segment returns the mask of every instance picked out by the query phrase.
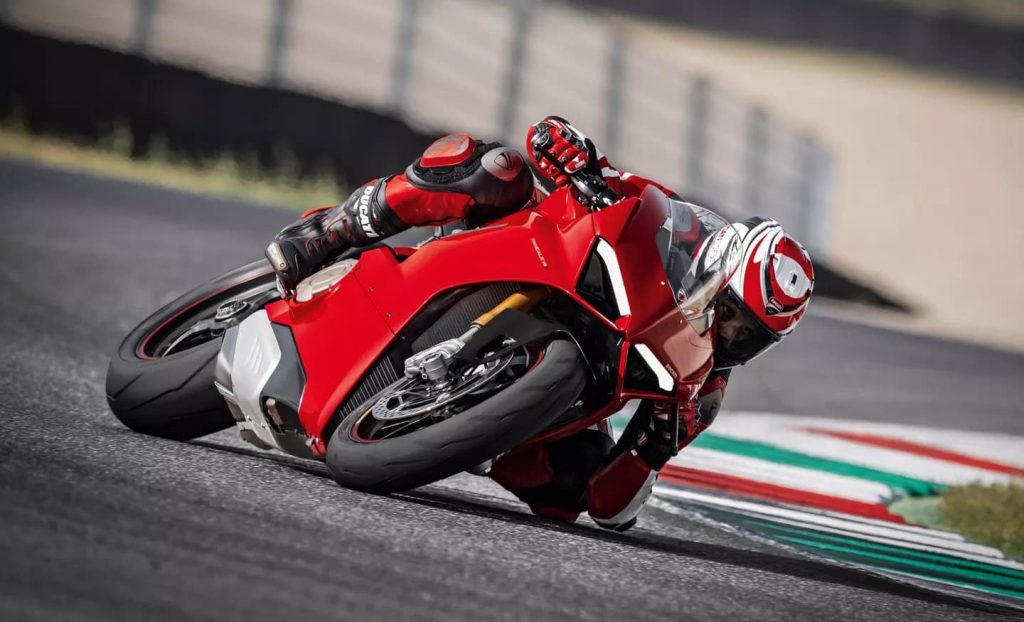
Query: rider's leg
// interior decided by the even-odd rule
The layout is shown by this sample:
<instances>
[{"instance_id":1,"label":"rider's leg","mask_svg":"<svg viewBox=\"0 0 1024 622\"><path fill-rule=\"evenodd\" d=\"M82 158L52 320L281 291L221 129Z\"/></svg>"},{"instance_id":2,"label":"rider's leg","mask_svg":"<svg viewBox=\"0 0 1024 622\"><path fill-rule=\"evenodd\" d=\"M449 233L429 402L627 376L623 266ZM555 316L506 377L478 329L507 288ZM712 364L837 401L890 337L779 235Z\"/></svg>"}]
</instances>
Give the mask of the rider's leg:
<instances>
[{"instance_id":1,"label":"rider's leg","mask_svg":"<svg viewBox=\"0 0 1024 622\"><path fill-rule=\"evenodd\" d=\"M575 521L582 512L587 510L586 496L589 480L604 464L615 443L605 431L588 429L543 446L536 446L521 450L513 450L496 461L489 474L497 482L530 506L531 510L538 515L559 520Z\"/></svg>"},{"instance_id":2,"label":"rider's leg","mask_svg":"<svg viewBox=\"0 0 1024 622\"><path fill-rule=\"evenodd\" d=\"M281 231L267 248L266 255L286 289L293 289L297 283L349 248L366 246L413 226L437 224L465 218L473 224L517 210L529 201L533 187L532 177L519 152L496 143L483 144L463 133L440 138L403 173L369 182L352 193L344 203L334 207L315 210Z\"/></svg>"}]
</instances>

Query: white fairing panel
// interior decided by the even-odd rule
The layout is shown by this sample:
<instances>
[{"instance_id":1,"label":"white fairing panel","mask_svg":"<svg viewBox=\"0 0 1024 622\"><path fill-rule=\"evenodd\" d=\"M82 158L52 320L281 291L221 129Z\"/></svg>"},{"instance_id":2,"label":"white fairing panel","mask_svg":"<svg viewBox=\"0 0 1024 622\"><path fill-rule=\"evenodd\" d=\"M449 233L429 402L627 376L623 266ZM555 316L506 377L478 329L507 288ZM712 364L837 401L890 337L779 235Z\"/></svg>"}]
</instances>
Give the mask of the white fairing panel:
<instances>
[{"instance_id":1,"label":"white fairing panel","mask_svg":"<svg viewBox=\"0 0 1024 622\"><path fill-rule=\"evenodd\" d=\"M635 350L639 353L646 364L655 374L658 380L659 388L665 391L672 391L675 386L675 382L665 366L661 363L653 352L646 344L639 343L634 345Z\"/></svg>"},{"instance_id":2,"label":"white fairing panel","mask_svg":"<svg viewBox=\"0 0 1024 622\"><path fill-rule=\"evenodd\" d=\"M260 403L260 397L263 389L277 367L281 359L281 352L266 311L259 309L239 324L231 370L232 391L239 407L256 436L271 446L278 446L272 434Z\"/></svg>"},{"instance_id":3,"label":"white fairing panel","mask_svg":"<svg viewBox=\"0 0 1024 622\"><path fill-rule=\"evenodd\" d=\"M596 251L604 264L609 276L615 298L616 305L620 316L626 316L631 315L631 310L620 265L614 248L609 243L602 239L599 239L596 246Z\"/></svg>"}]
</instances>

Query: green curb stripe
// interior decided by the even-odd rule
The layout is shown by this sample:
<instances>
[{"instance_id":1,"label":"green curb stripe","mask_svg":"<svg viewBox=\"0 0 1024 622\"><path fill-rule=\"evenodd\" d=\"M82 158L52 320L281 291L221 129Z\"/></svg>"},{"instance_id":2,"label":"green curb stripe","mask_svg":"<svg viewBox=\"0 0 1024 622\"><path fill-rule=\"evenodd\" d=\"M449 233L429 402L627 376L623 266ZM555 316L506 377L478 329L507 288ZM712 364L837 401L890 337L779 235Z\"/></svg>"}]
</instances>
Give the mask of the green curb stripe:
<instances>
[{"instance_id":1,"label":"green curb stripe","mask_svg":"<svg viewBox=\"0 0 1024 622\"><path fill-rule=\"evenodd\" d=\"M707 449L736 454L782 464L832 473L881 483L895 489L901 490L910 496L932 496L940 494L946 489L944 485L880 470L831 459L817 457L781 448L765 443L736 439L705 432L694 440L693 445Z\"/></svg>"},{"instance_id":2,"label":"green curb stripe","mask_svg":"<svg viewBox=\"0 0 1024 622\"><path fill-rule=\"evenodd\" d=\"M980 591L1024 600L1024 592L1019 589L1009 588L992 585L980 581L938 573L927 572L917 568L903 564L876 559L868 560L858 554L849 554L836 551L828 551L827 556L833 559L857 565L900 574L934 582L951 584Z\"/></svg>"},{"instance_id":3,"label":"green curb stripe","mask_svg":"<svg viewBox=\"0 0 1024 622\"><path fill-rule=\"evenodd\" d=\"M824 550L858 559L866 558L876 564L905 571L928 578L938 578L965 581L981 589L999 589L1008 590L1019 597L1024 597L1024 591L1019 588L1021 580L994 576L984 573L965 570L939 564L907 559L903 557L904 549L893 547L888 554L864 551L855 546L820 543L812 539L787 536L780 536L780 540L791 543Z\"/></svg>"},{"instance_id":4,"label":"green curb stripe","mask_svg":"<svg viewBox=\"0 0 1024 622\"><path fill-rule=\"evenodd\" d=\"M855 537L819 532L786 525L766 523L761 526L770 531L799 536L811 537L824 543L849 544L869 551L884 552L898 551L901 556L926 562L942 563L951 568L956 568L966 571L974 571L986 573L1013 581L1018 585L1024 586L1024 572L1016 569L958 557L950 554L914 549L909 549L894 545L859 539ZM786 536L779 534L780 538Z\"/></svg>"},{"instance_id":5,"label":"green curb stripe","mask_svg":"<svg viewBox=\"0 0 1024 622\"><path fill-rule=\"evenodd\" d=\"M702 509L718 520L748 529L763 536L806 549L814 550L829 558L929 580L933 580L1024 600L1024 571L959 558L953 555L927 552L858 539L854 536L846 536L820 532L813 529L775 523L768 519L702 505Z\"/></svg>"}]
</instances>

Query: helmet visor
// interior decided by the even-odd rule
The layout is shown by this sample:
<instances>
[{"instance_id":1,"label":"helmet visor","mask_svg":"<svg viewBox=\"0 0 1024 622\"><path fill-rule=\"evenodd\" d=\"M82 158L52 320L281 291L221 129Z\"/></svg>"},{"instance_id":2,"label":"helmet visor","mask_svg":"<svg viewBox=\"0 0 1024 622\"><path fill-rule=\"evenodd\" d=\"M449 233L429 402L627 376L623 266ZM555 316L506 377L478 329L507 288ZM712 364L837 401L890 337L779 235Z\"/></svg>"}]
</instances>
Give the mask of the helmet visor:
<instances>
[{"instance_id":1,"label":"helmet visor","mask_svg":"<svg viewBox=\"0 0 1024 622\"><path fill-rule=\"evenodd\" d=\"M717 311L719 327L714 354L717 367L722 368L743 365L778 343L782 339L762 323L737 297L731 290L727 290L721 298ZM727 337L721 326L724 323L729 323L733 329Z\"/></svg>"},{"instance_id":2,"label":"helmet visor","mask_svg":"<svg viewBox=\"0 0 1024 622\"><path fill-rule=\"evenodd\" d=\"M711 309L741 261L741 249L738 232L728 223L713 213L696 205L678 201L669 201L669 214L657 235L657 242L668 284L683 317L702 335L710 326Z\"/></svg>"}]
</instances>

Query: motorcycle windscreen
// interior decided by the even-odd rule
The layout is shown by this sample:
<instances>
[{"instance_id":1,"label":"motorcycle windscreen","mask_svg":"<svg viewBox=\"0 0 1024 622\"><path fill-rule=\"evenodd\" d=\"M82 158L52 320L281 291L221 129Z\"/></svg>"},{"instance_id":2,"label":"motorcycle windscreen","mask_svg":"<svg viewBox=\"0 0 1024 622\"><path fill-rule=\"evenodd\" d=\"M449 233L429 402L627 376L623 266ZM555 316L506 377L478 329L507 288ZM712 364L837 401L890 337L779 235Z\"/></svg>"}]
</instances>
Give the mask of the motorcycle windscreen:
<instances>
[{"instance_id":1,"label":"motorcycle windscreen","mask_svg":"<svg viewBox=\"0 0 1024 622\"><path fill-rule=\"evenodd\" d=\"M683 201L669 200L669 215L657 233L657 244L663 267L677 305L683 316L700 335L706 332L713 320L712 308L741 262L741 247L738 232L725 220L710 210Z\"/></svg>"}]
</instances>

